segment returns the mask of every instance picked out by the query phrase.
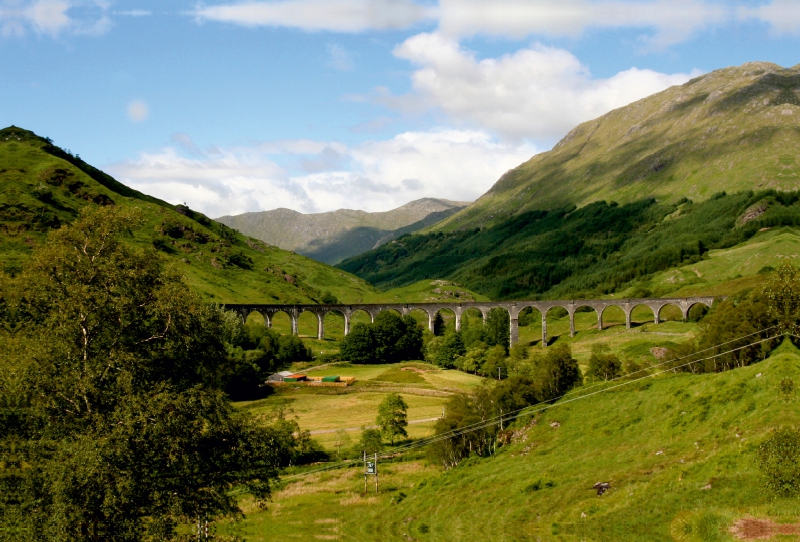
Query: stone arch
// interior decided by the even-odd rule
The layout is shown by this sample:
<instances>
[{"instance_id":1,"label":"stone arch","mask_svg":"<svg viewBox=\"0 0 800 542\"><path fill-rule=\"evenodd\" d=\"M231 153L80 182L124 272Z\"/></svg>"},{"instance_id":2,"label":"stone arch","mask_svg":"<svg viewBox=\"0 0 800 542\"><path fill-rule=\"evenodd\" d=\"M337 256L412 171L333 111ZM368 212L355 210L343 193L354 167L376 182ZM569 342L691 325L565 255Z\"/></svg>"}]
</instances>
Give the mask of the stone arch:
<instances>
[{"instance_id":1,"label":"stone arch","mask_svg":"<svg viewBox=\"0 0 800 542\"><path fill-rule=\"evenodd\" d=\"M631 328L635 324L639 324L648 321L657 321L657 316L656 312L651 305L643 301L633 303L631 306L627 316ZM648 311L650 315L646 315Z\"/></svg>"},{"instance_id":2,"label":"stone arch","mask_svg":"<svg viewBox=\"0 0 800 542\"><path fill-rule=\"evenodd\" d=\"M250 323L262 325L269 328L269 319L267 315L256 309L257 310L246 310L246 312L243 311L243 323Z\"/></svg>"},{"instance_id":3,"label":"stone arch","mask_svg":"<svg viewBox=\"0 0 800 542\"><path fill-rule=\"evenodd\" d=\"M297 327L298 335L302 335L312 337L316 336L318 340L324 339L324 322L323 318L324 314L323 310L309 307L302 307L298 310L297 321ZM308 317L312 314L313 318Z\"/></svg>"},{"instance_id":4,"label":"stone arch","mask_svg":"<svg viewBox=\"0 0 800 542\"><path fill-rule=\"evenodd\" d=\"M429 329L431 324L432 320L431 312L425 307L418 306L416 307L412 307L407 309L406 314L412 317L417 323L425 329Z\"/></svg>"},{"instance_id":5,"label":"stone arch","mask_svg":"<svg viewBox=\"0 0 800 542\"><path fill-rule=\"evenodd\" d=\"M695 307L700 306L705 307L707 311L711 309L711 305L710 305L703 300L698 300L694 301L689 301L687 302L684 314L684 320L688 321L691 315L691 312Z\"/></svg>"},{"instance_id":6,"label":"stone arch","mask_svg":"<svg viewBox=\"0 0 800 542\"><path fill-rule=\"evenodd\" d=\"M287 309L278 308L271 311L267 315L269 322L269 327L280 333L296 335L297 333L297 320L295 314L287 308Z\"/></svg>"},{"instance_id":7,"label":"stone arch","mask_svg":"<svg viewBox=\"0 0 800 542\"><path fill-rule=\"evenodd\" d=\"M616 304L609 304L603 306L600 310L600 321L603 326L610 322L614 322L611 325L618 323L627 325L627 315L623 306ZM603 327L599 328L603 330Z\"/></svg>"},{"instance_id":8,"label":"stone arch","mask_svg":"<svg viewBox=\"0 0 800 542\"><path fill-rule=\"evenodd\" d=\"M345 310L343 309L334 308L326 310L322 313L322 338L319 340L325 340L325 336L331 336L335 340L339 340L345 335L346 325L349 321Z\"/></svg>"},{"instance_id":9,"label":"stone arch","mask_svg":"<svg viewBox=\"0 0 800 542\"><path fill-rule=\"evenodd\" d=\"M361 308L353 309L350 315L351 326L357 323L370 323L374 322L374 314L366 309Z\"/></svg>"},{"instance_id":10,"label":"stone arch","mask_svg":"<svg viewBox=\"0 0 800 542\"><path fill-rule=\"evenodd\" d=\"M519 304L517 308L518 310L517 316L518 322L518 339L525 344L532 344L539 341L541 334L540 330L543 319L542 312L537 304Z\"/></svg>"},{"instance_id":11,"label":"stone arch","mask_svg":"<svg viewBox=\"0 0 800 542\"><path fill-rule=\"evenodd\" d=\"M583 313L594 312L597 319L597 329L602 330L603 328L603 322L602 315L605 308L604 306L599 306L581 301L576 301L572 310L570 313L570 328L571 336L575 336L576 330L575 317L576 313Z\"/></svg>"},{"instance_id":12,"label":"stone arch","mask_svg":"<svg viewBox=\"0 0 800 542\"><path fill-rule=\"evenodd\" d=\"M654 311L656 314L655 322L659 323L663 321L682 319L684 314L682 309L678 303L672 302L668 302L660 305L656 311ZM665 313L664 309L668 309ZM676 318L673 316L679 316Z\"/></svg>"},{"instance_id":13,"label":"stone arch","mask_svg":"<svg viewBox=\"0 0 800 542\"><path fill-rule=\"evenodd\" d=\"M436 308L430 313L432 313L429 326L429 331L434 332L434 325L436 316L440 314L444 321L445 329L450 328L454 329L458 328L460 330L461 327L460 316L456 311L454 306L441 306Z\"/></svg>"}]
</instances>

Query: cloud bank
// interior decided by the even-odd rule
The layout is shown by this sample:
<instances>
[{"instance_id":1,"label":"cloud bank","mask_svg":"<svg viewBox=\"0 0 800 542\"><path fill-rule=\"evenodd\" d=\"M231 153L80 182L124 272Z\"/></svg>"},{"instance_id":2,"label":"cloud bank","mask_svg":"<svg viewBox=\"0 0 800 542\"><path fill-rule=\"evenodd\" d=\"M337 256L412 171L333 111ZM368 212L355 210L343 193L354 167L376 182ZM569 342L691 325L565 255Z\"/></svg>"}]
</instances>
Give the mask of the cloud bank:
<instances>
[{"instance_id":1,"label":"cloud bank","mask_svg":"<svg viewBox=\"0 0 800 542\"><path fill-rule=\"evenodd\" d=\"M593 79L588 69L573 55L565 50L536 45L499 58L477 59L474 53L464 49L454 40L437 33L412 36L394 50L394 54L418 66L412 75L413 93L397 97L380 90L374 99L400 111L417 112L425 108L434 108L443 111L453 122L477 126L511 139L529 138L539 140L559 138L576 125L676 84L682 84L699 73L667 74L632 68L605 79Z\"/></svg>"},{"instance_id":2,"label":"cloud bank","mask_svg":"<svg viewBox=\"0 0 800 542\"><path fill-rule=\"evenodd\" d=\"M173 203L185 203L214 217L224 215L286 207L305 212L321 212L344 208L378 211L389 210L421 197L434 197L465 201L474 200L488 189L501 174L535 154L536 149L528 143L509 144L501 142L482 131L442 129L423 132L406 132L387 140L371 141L349 148L341 143L301 140L258 143L251 146L222 149L216 147L202 151L184 133L173 136L174 144L157 152L141 154L137 159L109 165L106 169L127 185ZM276 156L295 158L289 166L276 164Z\"/></svg>"},{"instance_id":3,"label":"cloud bank","mask_svg":"<svg viewBox=\"0 0 800 542\"><path fill-rule=\"evenodd\" d=\"M382 30L406 28L424 20L428 14L426 8L408 0L284 0L271 2L255 1L234 4L197 7L193 14L198 22L209 21L229 23L245 26L291 27L309 31L359 32L367 30Z\"/></svg>"},{"instance_id":4,"label":"cloud bank","mask_svg":"<svg viewBox=\"0 0 800 542\"><path fill-rule=\"evenodd\" d=\"M107 14L108 4L103 0L0 0L0 32L5 37L22 37L32 30L35 34L56 37L67 32L75 34L102 34L110 28L111 22Z\"/></svg>"}]
</instances>

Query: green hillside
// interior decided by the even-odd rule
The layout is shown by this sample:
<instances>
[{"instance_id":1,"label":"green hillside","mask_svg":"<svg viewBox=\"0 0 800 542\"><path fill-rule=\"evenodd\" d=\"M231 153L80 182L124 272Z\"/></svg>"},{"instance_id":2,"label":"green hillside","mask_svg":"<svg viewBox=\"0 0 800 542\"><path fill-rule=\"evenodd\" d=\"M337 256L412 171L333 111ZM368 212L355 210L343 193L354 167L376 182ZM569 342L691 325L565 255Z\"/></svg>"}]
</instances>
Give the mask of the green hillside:
<instances>
[{"instance_id":1,"label":"green hillside","mask_svg":"<svg viewBox=\"0 0 800 542\"><path fill-rule=\"evenodd\" d=\"M786 341L770 358L752 366L716 374L665 374L571 401L563 400L519 421L511 442L492 457L471 459L445 472L412 453L381 465L381 494L363 497L363 473L359 467L314 474L287 482L265 513L250 506L245 522L223 528L252 540L279 540L287 537L350 540L495 540L734 541L729 529L742 518L761 518L780 523L795 522L800 510L800 500L773 499L763 488L763 477L755 462L756 450L775 428L798 424L797 392L780 383L800 380L800 353ZM591 488L598 482L610 482L610 490L601 496ZM575 392L574 396L585 395L589 389Z\"/></svg>"},{"instance_id":2,"label":"green hillside","mask_svg":"<svg viewBox=\"0 0 800 542\"><path fill-rule=\"evenodd\" d=\"M324 213L304 214L288 209L277 209L269 211L245 213L240 215L219 217L218 221L253 237L287 250L294 251L324 263L335 264L346 258L360 254L407 233L419 230L443 220L465 207L468 203L431 198L423 198L386 212L367 212L358 210L344 209Z\"/></svg>"},{"instance_id":3,"label":"green hillside","mask_svg":"<svg viewBox=\"0 0 800 542\"><path fill-rule=\"evenodd\" d=\"M137 206L143 211L146 224L133 233L133 243L143 247L156 248L185 275L190 285L211 301L226 303L286 303L318 301L324 292L329 291L342 301L356 302L376 300L380 295L375 289L361 280L336 269L245 236L184 206L174 206L131 189L81 160L31 132L13 126L0 131L0 245L0 256L4 272L14 274L20 270L35 245L44 242L48 231L72 221L83 207L91 205Z\"/></svg>"},{"instance_id":4,"label":"green hillside","mask_svg":"<svg viewBox=\"0 0 800 542\"><path fill-rule=\"evenodd\" d=\"M665 296L681 291L708 292L712 284L718 291L727 282L747 276L754 278L763 267L774 266L784 257L797 257L797 252L784 250L796 244L800 222L800 192L763 192L721 193L699 204L686 199L671 203L659 203L650 199L624 204L597 202L578 209L573 206L549 211L530 211L489 227L460 231L410 235L341 263L340 267L382 288L396 287L432 278L453 280L491 299L591 297L623 292L632 297ZM746 242L759 248L730 251L723 266L705 263L721 250L727 250ZM783 227L781 238L770 243L772 250L762 250L756 242L765 237L773 239L775 227ZM684 269L679 276L667 271L678 267ZM695 289L681 290L695 284Z\"/></svg>"},{"instance_id":5,"label":"green hillside","mask_svg":"<svg viewBox=\"0 0 800 542\"><path fill-rule=\"evenodd\" d=\"M704 264L692 267L710 257L709 251L730 249L746 242L766 227L786 226L781 243L798 235L794 227L800 225L800 207L796 207L800 168L796 159L800 146L800 65L787 70L770 63L751 63L719 70L616 110L573 129L553 150L540 154L504 175L487 193L464 210L422 232L401 238L337 265L381 288L393 288L431 279L454 280L490 299L591 297L619 293L639 296L664 295L679 292L721 292L751 286L760 269L797 255L774 250L755 256L746 249L729 253L723 270ZM678 274L666 273L677 266L685 269Z\"/></svg>"},{"instance_id":6,"label":"green hillside","mask_svg":"<svg viewBox=\"0 0 800 542\"><path fill-rule=\"evenodd\" d=\"M756 62L715 71L608 113L597 119L579 125L550 151L537 155L504 175L487 193L466 209L432 228L438 230L459 230L498 224L528 211L553 209L572 204L580 207L596 201L606 200L627 203L653 197L660 201L674 202L685 196L699 203L720 191L736 192L747 190L794 190L798 188L800 137L800 66L786 69L771 63Z\"/></svg>"}]
</instances>

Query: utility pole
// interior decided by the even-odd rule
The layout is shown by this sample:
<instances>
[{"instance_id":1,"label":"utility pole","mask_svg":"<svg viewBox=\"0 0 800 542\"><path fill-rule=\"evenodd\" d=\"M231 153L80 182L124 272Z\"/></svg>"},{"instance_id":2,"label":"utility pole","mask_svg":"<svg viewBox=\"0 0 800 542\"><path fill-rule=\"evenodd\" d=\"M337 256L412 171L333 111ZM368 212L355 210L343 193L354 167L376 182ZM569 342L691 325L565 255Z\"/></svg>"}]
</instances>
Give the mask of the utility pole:
<instances>
[{"instance_id":1,"label":"utility pole","mask_svg":"<svg viewBox=\"0 0 800 542\"><path fill-rule=\"evenodd\" d=\"M378 456L376 451L375 456L375 464L374 462L375 468L375 487L376 493L377 495L379 489L378 484L378 467L377 469L378 463Z\"/></svg>"}]
</instances>

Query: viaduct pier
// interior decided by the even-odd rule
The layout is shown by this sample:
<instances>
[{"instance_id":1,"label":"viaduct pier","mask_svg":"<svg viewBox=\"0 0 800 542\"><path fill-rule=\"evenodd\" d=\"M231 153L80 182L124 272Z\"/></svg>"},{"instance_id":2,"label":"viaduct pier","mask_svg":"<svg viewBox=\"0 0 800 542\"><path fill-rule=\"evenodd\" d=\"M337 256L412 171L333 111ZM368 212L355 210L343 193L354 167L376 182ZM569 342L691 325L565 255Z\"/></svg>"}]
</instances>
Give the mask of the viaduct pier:
<instances>
[{"instance_id":1,"label":"viaduct pier","mask_svg":"<svg viewBox=\"0 0 800 542\"><path fill-rule=\"evenodd\" d=\"M518 343L518 319L521 312L528 307L538 310L542 318L542 344L546 346L548 341L547 330L547 313L553 308L560 307L566 310L570 319L570 335L575 336L575 314L578 309L587 306L596 312L598 320L598 328L603 330L603 312L610 307L619 307L625 314L626 328L631 329L631 313L637 306L646 306L652 310L654 323L659 324L661 311L665 306L672 305L680 309L684 320L688 318L689 311L696 303L711 307L714 297L689 297L687 298L651 298L629 299L521 301L479 302L456 302L361 304L313 304L291 305L267 304L229 304L224 307L239 314L244 321L250 313L256 312L262 315L267 327L271 327L274 315L280 312L287 314L291 320L293 334L298 334L298 318L304 312L311 312L316 316L318 324L318 339L324 339L324 318L329 312L338 313L344 317L344 335L349 333L351 320L354 314L361 311L369 315L372 321L382 311L391 310L405 316L415 310L421 310L428 316L428 328L433 331L434 318L439 311L447 309L454 313L456 330L460 330L462 314L469 309L477 309L485 320L490 310L500 308L508 312L510 325L510 341L512 345Z\"/></svg>"}]
</instances>

